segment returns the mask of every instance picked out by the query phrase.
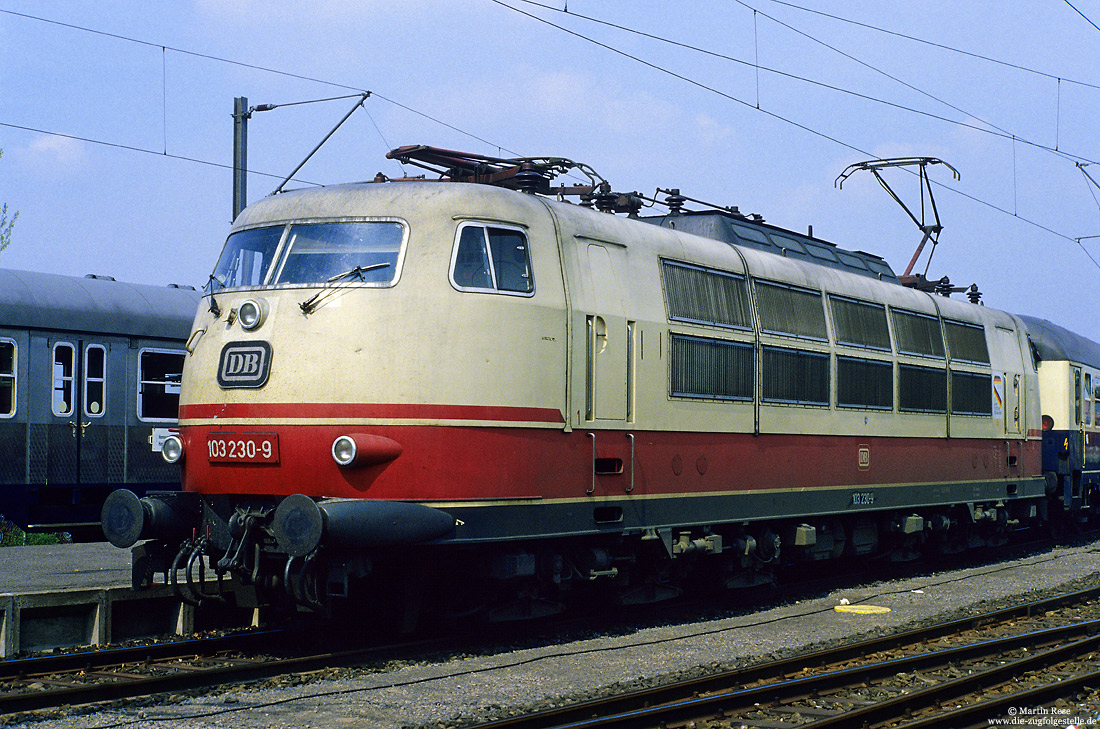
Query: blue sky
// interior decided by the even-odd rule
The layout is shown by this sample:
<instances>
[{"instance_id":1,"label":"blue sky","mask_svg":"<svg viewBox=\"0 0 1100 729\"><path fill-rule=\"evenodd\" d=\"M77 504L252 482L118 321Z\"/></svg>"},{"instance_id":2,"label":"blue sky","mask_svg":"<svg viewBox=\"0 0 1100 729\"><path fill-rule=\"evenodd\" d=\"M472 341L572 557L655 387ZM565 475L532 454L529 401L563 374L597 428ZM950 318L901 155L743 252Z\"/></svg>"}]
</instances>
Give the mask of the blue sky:
<instances>
[{"instance_id":1,"label":"blue sky","mask_svg":"<svg viewBox=\"0 0 1100 729\"><path fill-rule=\"evenodd\" d=\"M204 283L231 223L232 98L245 95L251 104L298 102L369 90L373 96L298 175L301 184L342 182L403 173L384 153L404 144L426 144L489 154L563 156L589 164L621 191L679 187L686 195L762 214L770 222L884 256L900 272L921 237L915 226L867 173L855 173L839 191L833 181L849 164L873 157L934 156L960 170L958 183L942 167L931 170L944 231L929 273L964 286L976 281L987 305L1046 318L1100 341L1100 317L1094 312L1100 265L1100 195L1074 163L1097 161L1087 169L1100 182L1100 142L1095 121L1100 91L1100 32L1100 1L1038 1L896 3L818 0L649 3L621 1L546 0L547 10L521 0L378 0L131 2L0 1L0 200L19 212L11 246L0 255L4 267L80 275L94 272L140 283ZM270 192L354 104L341 100L256 113L250 125L249 200ZM916 178L896 170L889 179L907 202L919 206ZM623 30L614 25L703 49L705 53Z\"/></svg>"}]
</instances>

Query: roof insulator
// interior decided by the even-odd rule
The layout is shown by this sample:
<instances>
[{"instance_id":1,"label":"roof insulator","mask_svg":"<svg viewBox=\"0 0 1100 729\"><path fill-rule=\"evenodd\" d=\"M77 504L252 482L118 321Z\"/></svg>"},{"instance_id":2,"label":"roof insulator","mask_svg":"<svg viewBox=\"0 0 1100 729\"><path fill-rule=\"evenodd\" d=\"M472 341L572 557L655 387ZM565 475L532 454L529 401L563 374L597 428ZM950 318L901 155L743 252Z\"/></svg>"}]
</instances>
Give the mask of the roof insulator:
<instances>
[{"instance_id":1,"label":"roof insulator","mask_svg":"<svg viewBox=\"0 0 1100 729\"><path fill-rule=\"evenodd\" d=\"M524 162L521 166L519 171L515 173L513 179L516 185L521 191L532 194L547 186L549 181L545 175L534 165L529 162Z\"/></svg>"},{"instance_id":2,"label":"roof insulator","mask_svg":"<svg viewBox=\"0 0 1100 729\"><path fill-rule=\"evenodd\" d=\"M677 187L669 190L669 194L666 196L665 203L669 210L669 215L680 215L682 212L683 205L686 200L684 196L680 195L680 191Z\"/></svg>"}]
</instances>

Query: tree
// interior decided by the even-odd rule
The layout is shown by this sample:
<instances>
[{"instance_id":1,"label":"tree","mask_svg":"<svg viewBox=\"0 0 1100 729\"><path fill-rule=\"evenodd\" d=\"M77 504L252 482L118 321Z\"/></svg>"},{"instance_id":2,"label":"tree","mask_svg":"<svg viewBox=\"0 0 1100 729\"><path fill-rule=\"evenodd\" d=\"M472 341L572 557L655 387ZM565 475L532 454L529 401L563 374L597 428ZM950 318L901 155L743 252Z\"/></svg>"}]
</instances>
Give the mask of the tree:
<instances>
[{"instance_id":1,"label":"tree","mask_svg":"<svg viewBox=\"0 0 1100 729\"><path fill-rule=\"evenodd\" d=\"M8 207L5 202L0 208L0 253L10 244L12 232L15 222L19 216L18 210L9 218L8 211ZM1 158L4 150L0 149L0 156Z\"/></svg>"}]
</instances>

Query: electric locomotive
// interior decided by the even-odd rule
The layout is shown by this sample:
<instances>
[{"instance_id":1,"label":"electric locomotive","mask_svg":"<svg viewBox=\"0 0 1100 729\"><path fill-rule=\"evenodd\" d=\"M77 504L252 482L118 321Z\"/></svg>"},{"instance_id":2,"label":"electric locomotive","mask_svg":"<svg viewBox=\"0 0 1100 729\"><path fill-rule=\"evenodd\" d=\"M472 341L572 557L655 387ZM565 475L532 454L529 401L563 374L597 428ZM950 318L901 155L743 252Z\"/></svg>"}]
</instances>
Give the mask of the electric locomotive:
<instances>
[{"instance_id":1,"label":"electric locomotive","mask_svg":"<svg viewBox=\"0 0 1100 729\"><path fill-rule=\"evenodd\" d=\"M112 490L123 487L135 493L179 488L179 467L165 463L159 454L162 443L176 424L178 394L186 341L200 296L193 287L135 285L100 276L73 277L0 268L0 515L31 531L68 531L77 539L103 539L99 518L104 500Z\"/></svg>"},{"instance_id":2,"label":"electric locomotive","mask_svg":"<svg viewBox=\"0 0 1100 729\"><path fill-rule=\"evenodd\" d=\"M178 433L165 443L165 457L183 463L183 493L145 497L118 492L103 507L104 532L119 547L135 546L135 584L148 584L153 572L205 565L243 585L237 597L320 608L343 596L420 605L431 589L492 620L555 613L570 595L609 594L622 604L662 600L699 581L729 587L768 583L780 563L878 555L897 560L1003 543L1012 531L1045 523L1049 502L1043 467L1039 378L1025 323L1012 314L902 286L885 261L724 208L688 212L679 193L668 194L669 214L640 219L640 195L618 195L587 167L557 158L503 160L410 146L390 155L442 169L441 180L385 180L280 193L251 205L235 220L187 344ZM568 170L589 176L588 184L551 188L549 174ZM184 597L202 602L201 583L188 580Z\"/></svg>"}]
</instances>

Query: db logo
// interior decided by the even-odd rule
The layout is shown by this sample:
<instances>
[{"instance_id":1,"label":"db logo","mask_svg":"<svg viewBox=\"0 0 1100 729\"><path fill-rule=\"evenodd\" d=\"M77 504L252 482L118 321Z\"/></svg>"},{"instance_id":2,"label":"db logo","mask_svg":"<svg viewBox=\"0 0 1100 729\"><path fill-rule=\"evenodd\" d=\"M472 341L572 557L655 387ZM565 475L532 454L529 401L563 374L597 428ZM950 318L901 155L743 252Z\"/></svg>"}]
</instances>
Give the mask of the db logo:
<instances>
[{"instance_id":1,"label":"db logo","mask_svg":"<svg viewBox=\"0 0 1100 729\"><path fill-rule=\"evenodd\" d=\"M219 385L224 389L241 388L260 388L267 382L270 369L272 351L269 343L262 341L254 342L230 342L223 347L220 357L217 377Z\"/></svg>"}]
</instances>

